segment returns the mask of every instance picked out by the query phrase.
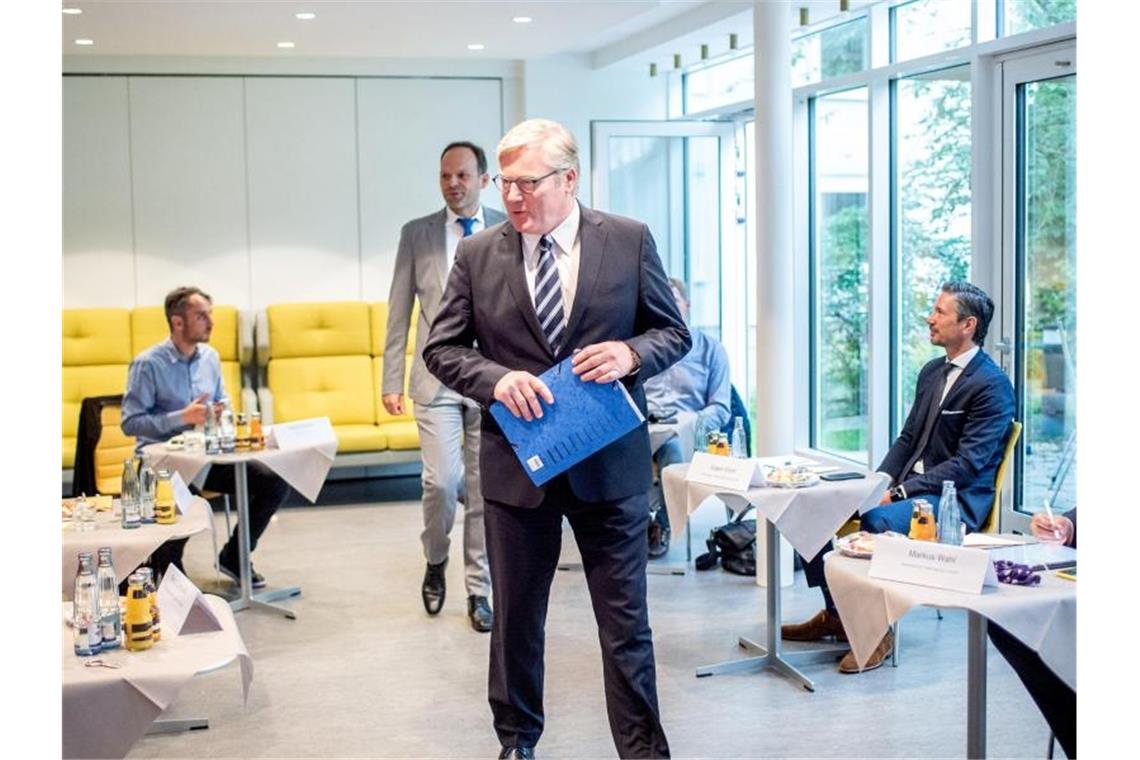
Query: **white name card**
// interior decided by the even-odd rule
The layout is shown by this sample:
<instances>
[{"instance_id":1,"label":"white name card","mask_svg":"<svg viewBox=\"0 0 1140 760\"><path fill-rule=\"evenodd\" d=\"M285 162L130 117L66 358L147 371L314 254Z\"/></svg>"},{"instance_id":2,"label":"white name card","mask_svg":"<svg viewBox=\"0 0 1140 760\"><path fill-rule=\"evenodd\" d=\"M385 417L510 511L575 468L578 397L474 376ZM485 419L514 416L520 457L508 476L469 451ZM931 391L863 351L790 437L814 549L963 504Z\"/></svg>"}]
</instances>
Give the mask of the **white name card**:
<instances>
[{"instance_id":1,"label":"white name card","mask_svg":"<svg viewBox=\"0 0 1140 760\"><path fill-rule=\"evenodd\" d=\"M321 417L274 424L269 431L267 437L268 445L283 450L289 450L331 443L335 446L337 439L328 417Z\"/></svg>"},{"instance_id":2,"label":"white name card","mask_svg":"<svg viewBox=\"0 0 1140 760\"><path fill-rule=\"evenodd\" d=\"M869 571L869 577L927 586L965 593L980 594L984 586L996 586L998 582L989 553L983 550L930 542L916 541L907 538L878 535Z\"/></svg>"},{"instance_id":3,"label":"white name card","mask_svg":"<svg viewBox=\"0 0 1140 760\"><path fill-rule=\"evenodd\" d=\"M708 485L730 491L744 492L754 485L764 485L764 476L757 460L728 457L699 452L694 455L686 477L686 481Z\"/></svg>"},{"instance_id":4,"label":"white name card","mask_svg":"<svg viewBox=\"0 0 1140 760\"><path fill-rule=\"evenodd\" d=\"M174 472L171 479L173 487L176 511L180 514L186 514L194 497L182 477L178 472Z\"/></svg>"},{"instance_id":5,"label":"white name card","mask_svg":"<svg viewBox=\"0 0 1140 760\"><path fill-rule=\"evenodd\" d=\"M223 630L221 624L209 606L200 590L181 572L173 564L168 567L157 591L157 600L162 619L164 635L172 630L177 635L191 634Z\"/></svg>"}]
</instances>

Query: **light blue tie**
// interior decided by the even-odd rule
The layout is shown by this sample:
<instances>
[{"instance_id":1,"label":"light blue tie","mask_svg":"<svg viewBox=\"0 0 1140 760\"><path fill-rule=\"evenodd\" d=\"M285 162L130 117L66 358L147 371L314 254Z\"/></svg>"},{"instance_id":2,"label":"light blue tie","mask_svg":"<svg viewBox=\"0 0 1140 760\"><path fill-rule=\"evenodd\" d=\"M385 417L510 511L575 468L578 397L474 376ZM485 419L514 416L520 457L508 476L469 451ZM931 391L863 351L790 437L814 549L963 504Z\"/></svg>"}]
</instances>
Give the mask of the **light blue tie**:
<instances>
[{"instance_id":1,"label":"light blue tie","mask_svg":"<svg viewBox=\"0 0 1140 760\"><path fill-rule=\"evenodd\" d=\"M560 349L561 339L564 328L564 316L562 292L553 250L553 240L550 235L543 235L538 244L538 263L535 284L535 307L539 323L553 353L557 355Z\"/></svg>"},{"instance_id":2,"label":"light blue tie","mask_svg":"<svg viewBox=\"0 0 1140 760\"><path fill-rule=\"evenodd\" d=\"M463 237L467 237L473 234L474 230L474 226L477 220L475 217L458 217L457 220L463 228Z\"/></svg>"}]
</instances>

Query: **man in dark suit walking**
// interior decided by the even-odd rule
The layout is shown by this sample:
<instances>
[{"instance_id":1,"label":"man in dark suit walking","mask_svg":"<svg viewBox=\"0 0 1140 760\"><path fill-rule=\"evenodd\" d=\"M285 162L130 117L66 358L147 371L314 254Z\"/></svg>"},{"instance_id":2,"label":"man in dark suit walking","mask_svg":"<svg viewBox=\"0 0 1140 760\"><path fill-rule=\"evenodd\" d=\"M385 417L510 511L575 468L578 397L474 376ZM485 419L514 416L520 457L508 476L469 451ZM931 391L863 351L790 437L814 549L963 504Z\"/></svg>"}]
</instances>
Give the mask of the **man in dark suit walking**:
<instances>
[{"instance_id":1,"label":"man in dark suit walking","mask_svg":"<svg viewBox=\"0 0 1140 760\"><path fill-rule=\"evenodd\" d=\"M982 349L994 311L994 303L983 290L967 282L947 282L927 319L932 344L943 347L946 355L928 362L919 373L915 401L899 436L877 470L891 477L891 486L878 507L867 512L861 519L861 529L876 533L891 531L907 534L915 497L923 497L937 504L944 480L955 482L962 518L969 532L978 530L988 517L994 497L996 476L1014 415L1013 389L1007 377ZM805 623L782 626L782 637L789 640L812 641L831 636L845 641L845 634L824 579L823 557L832 547L830 542L804 567L809 586L821 587L826 608ZM863 669L878 668L893 649L893 637L888 631ZM840 663L839 670L847 674L860 671L850 651Z\"/></svg>"},{"instance_id":2,"label":"man in dark suit walking","mask_svg":"<svg viewBox=\"0 0 1140 760\"><path fill-rule=\"evenodd\" d=\"M646 409L642 383L685 355L692 341L678 312L652 238L645 224L582 207L576 199L579 175L577 142L567 129L554 122L535 118L515 126L498 144L501 173L496 179L510 221L463 240L423 354L428 368L442 383L484 406L480 453L487 544L496 608L491 637L489 699L503 757L532 757L543 728L544 628L550 587L560 553L562 519L568 517L580 549L601 643L607 711L614 741L620 757L667 757L670 750L659 718L653 648L646 601L648 490L651 479L649 436L644 424L541 487L534 486L486 408L498 399L516 416L529 421L542 416L542 403L558 403L538 375L572 354L574 372L584 382L623 382L643 414Z\"/></svg>"}]
</instances>

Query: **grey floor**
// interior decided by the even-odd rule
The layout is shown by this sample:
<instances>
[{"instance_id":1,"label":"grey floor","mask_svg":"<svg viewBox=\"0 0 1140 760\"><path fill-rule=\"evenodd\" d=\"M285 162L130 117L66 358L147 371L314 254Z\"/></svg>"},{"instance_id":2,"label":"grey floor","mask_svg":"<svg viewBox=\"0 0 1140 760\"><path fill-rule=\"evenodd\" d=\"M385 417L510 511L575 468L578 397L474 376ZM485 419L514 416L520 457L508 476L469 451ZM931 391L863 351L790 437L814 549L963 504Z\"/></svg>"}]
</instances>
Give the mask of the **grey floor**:
<instances>
[{"instance_id":1,"label":"grey floor","mask_svg":"<svg viewBox=\"0 0 1140 760\"><path fill-rule=\"evenodd\" d=\"M299 613L295 622L263 612L241 612L237 619L255 666L248 705L242 706L238 665L196 677L186 685L167 716L209 718L209 730L143 737L129 757L494 757L498 750L485 697L488 635L474 633L466 622L459 540L453 541L447 604L438 618L426 617L418 594L424 565L419 546L420 514L418 501L377 501L393 494L408 499L408 483L385 488L374 483L330 483L318 507L288 506L279 512L255 555L255 566L273 583L303 585L303 595L288 603ZM818 686L812 694L771 673L694 678L695 667L737 657L740 634L764 640L764 590L750 579L716 571L690 572L683 576L651 575L648 582L662 716L674 757L960 757L965 755L965 616L948 612L940 622L932 609L915 609L904 620L901 665L849 677L827 663L804 668ZM546 730L537 750L541 757L614 757L601 689L601 666L585 583L578 572L559 572L553 586L546 640ZM988 750L991 757L1044 757L1049 730L1010 667L990 648ZM187 570L208 591L214 584L209 534L193 538L187 546ZM821 600L797 572L795 585L784 592L785 619L796 620L815 614ZM724 513L709 503L694 516L694 537L704 536ZM665 561L683 562L685 544L680 536ZM562 550L567 561L577 557L568 527Z\"/></svg>"}]
</instances>

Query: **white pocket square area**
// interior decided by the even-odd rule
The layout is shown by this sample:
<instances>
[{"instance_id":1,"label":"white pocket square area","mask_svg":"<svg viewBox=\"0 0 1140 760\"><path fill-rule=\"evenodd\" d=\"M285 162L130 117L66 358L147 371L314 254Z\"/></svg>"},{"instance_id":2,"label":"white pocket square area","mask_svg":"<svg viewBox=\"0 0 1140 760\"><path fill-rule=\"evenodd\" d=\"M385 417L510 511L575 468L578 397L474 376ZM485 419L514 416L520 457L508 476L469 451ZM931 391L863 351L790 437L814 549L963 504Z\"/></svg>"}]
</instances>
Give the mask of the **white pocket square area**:
<instances>
[{"instance_id":1,"label":"white pocket square area","mask_svg":"<svg viewBox=\"0 0 1140 760\"><path fill-rule=\"evenodd\" d=\"M965 410L942 410L941 413L943 415L958 415L965 414Z\"/></svg>"}]
</instances>

